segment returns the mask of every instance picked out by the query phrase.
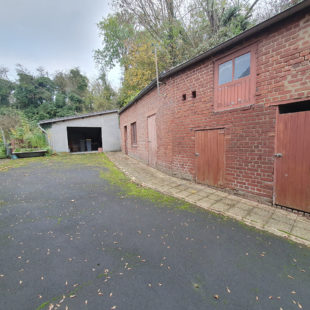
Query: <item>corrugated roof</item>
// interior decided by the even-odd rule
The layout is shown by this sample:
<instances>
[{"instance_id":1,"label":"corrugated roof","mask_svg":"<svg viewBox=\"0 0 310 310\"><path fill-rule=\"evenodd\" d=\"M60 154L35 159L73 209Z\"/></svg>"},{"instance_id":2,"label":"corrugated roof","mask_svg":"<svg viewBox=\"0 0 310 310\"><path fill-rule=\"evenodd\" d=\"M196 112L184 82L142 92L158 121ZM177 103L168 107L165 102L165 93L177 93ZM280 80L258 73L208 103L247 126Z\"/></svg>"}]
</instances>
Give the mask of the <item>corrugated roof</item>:
<instances>
[{"instance_id":1,"label":"corrugated roof","mask_svg":"<svg viewBox=\"0 0 310 310\"><path fill-rule=\"evenodd\" d=\"M40 125L48 124L53 123L59 122L72 120L84 118L97 116L114 113L118 113L118 110L109 110L107 111L103 111L90 113L78 115L71 116L59 118L52 119L40 121L39 124Z\"/></svg>"},{"instance_id":2,"label":"corrugated roof","mask_svg":"<svg viewBox=\"0 0 310 310\"><path fill-rule=\"evenodd\" d=\"M237 44L243 40L247 39L252 36L259 33L272 26L284 20L293 15L303 11L310 8L310 0L306 0L290 8L255 26L230 39L215 47L189 60L184 62L169 70L160 74L159 76L159 80L162 80L171 76L189 67L214 55L219 52L232 47ZM119 115L123 112L154 88L156 87L157 83L156 79L155 79L147 86L130 102L119 111Z\"/></svg>"}]
</instances>

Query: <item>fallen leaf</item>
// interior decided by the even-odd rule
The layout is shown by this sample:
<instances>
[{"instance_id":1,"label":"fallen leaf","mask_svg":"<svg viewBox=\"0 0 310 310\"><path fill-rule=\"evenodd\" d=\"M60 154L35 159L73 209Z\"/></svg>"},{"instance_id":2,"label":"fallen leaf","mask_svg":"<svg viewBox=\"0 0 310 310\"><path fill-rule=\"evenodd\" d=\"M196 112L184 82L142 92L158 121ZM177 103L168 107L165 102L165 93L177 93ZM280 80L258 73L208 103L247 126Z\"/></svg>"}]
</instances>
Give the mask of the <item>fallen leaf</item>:
<instances>
[{"instance_id":1,"label":"fallen leaf","mask_svg":"<svg viewBox=\"0 0 310 310\"><path fill-rule=\"evenodd\" d=\"M158 286L162 286L163 284L159 282L158 285Z\"/></svg>"},{"instance_id":2,"label":"fallen leaf","mask_svg":"<svg viewBox=\"0 0 310 310\"><path fill-rule=\"evenodd\" d=\"M218 300L219 299L219 295L216 294L212 296L214 297L214 298Z\"/></svg>"},{"instance_id":3,"label":"fallen leaf","mask_svg":"<svg viewBox=\"0 0 310 310\"><path fill-rule=\"evenodd\" d=\"M274 297L270 296L269 295L269 299L272 299Z\"/></svg>"},{"instance_id":4,"label":"fallen leaf","mask_svg":"<svg viewBox=\"0 0 310 310\"><path fill-rule=\"evenodd\" d=\"M85 304L87 305L88 304L88 300L85 300Z\"/></svg>"},{"instance_id":5,"label":"fallen leaf","mask_svg":"<svg viewBox=\"0 0 310 310\"><path fill-rule=\"evenodd\" d=\"M19 282L20 286L23 282L21 279Z\"/></svg>"},{"instance_id":6,"label":"fallen leaf","mask_svg":"<svg viewBox=\"0 0 310 310\"><path fill-rule=\"evenodd\" d=\"M301 304L298 302L297 304L300 309L302 309L303 308Z\"/></svg>"},{"instance_id":7,"label":"fallen leaf","mask_svg":"<svg viewBox=\"0 0 310 310\"><path fill-rule=\"evenodd\" d=\"M113 293L111 292L109 295L109 297L112 297Z\"/></svg>"},{"instance_id":8,"label":"fallen leaf","mask_svg":"<svg viewBox=\"0 0 310 310\"><path fill-rule=\"evenodd\" d=\"M73 294L68 297L73 298L77 296Z\"/></svg>"},{"instance_id":9,"label":"fallen leaf","mask_svg":"<svg viewBox=\"0 0 310 310\"><path fill-rule=\"evenodd\" d=\"M53 304L49 304L48 310L52 310L54 307L54 305Z\"/></svg>"},{"instance_id":10,"label":"fallen leaf","mask_svg":"<svg viewBox=\"0 0 310 310\"><path fill-rule=\"evenodd\" d=\"M256 301L260 300L259 299L258 295L257 297L256 295Z\"/></svg>"},{"instance_id":11,"label":"fallen leaf","mask_svg":"<svg viewBox=\"0 0 310 310\"><path fill-rule=\"evenodd\" d=\"M296 291L292 290L294 291L291 291L291 294L296 294Z\"/></svg>"},{"instance_id":12,"label":"fallen leaf","mask_svg":"<svg viewBox=\"0 0 310 310\"><path fill-rule=\"evenodd\" d=\"M112 310L116 309L117 307L116 306L112 306L111 309Z\"/></svg>"},{"instance_id":13,"label":"fallen leaf","mask_svg":"<svg viewBox=\"0 0 310 310\"><path fill-rule=\"evenodd\" d=\"M227 286L226 288L227 292L230 293L232 292L230 290Z\"/></svg>"},{"instance_id":14,"label":"fallen leaf","mask_svg":"<svg viewBox=\"0 0 310 310\"><path fill-rule=\"evenodd\" d=\"M288 278L294 279L294 277L290 275L288 275Z\"/></svg>"}]
</instances>

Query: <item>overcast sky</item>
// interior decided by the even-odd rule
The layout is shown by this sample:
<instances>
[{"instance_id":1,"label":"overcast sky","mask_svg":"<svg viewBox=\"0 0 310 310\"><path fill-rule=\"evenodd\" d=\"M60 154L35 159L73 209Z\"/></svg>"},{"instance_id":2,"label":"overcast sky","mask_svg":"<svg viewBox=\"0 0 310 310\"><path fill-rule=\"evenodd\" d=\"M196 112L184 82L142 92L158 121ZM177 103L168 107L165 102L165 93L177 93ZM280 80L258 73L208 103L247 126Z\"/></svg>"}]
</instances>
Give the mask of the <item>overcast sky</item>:
<instances>
[{"instance_id":1,"label":"overcast sky","mask_svg":"<svg viewBox=\"0 0 310 310\"><path fill-rule=\"evenodd\" d=\"M37 67L42 66L51 73L53 73L58 70L67 70L78 66L84 74L91 78L95 78L98 72L93 59L93 51L101 46L101 41L98 35L98 30L96 24L111 11L108 0L0 0L0 66L4 66L10 69L9 77L15 80L15 66L18 62L34 73ZM119 86L120 73L118 68L109 73L109 79L113 86Z\"/></svg>"}]
</instances>

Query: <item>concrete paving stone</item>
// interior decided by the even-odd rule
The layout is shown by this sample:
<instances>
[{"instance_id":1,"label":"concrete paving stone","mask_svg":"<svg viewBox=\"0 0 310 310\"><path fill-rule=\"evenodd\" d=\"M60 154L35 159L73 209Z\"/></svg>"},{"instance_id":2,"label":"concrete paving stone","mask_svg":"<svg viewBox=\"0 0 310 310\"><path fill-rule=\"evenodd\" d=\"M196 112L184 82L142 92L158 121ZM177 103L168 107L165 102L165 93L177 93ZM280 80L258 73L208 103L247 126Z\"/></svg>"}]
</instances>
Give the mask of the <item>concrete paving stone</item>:
<instances>
[{"instance_id":1,"label":"concrete paving stone","mask_svg":"<svg viewBox=\"0 0 310 310\"><path fill-rule=\"evenodd\" d=\"M305 222L301 221L297 221L297 219L294 224L294 229L295 227L297 228L304 229L302 230L307 230L309 233L310 235L310 223Z\"/></svg>"},{"instance_id":2,"label":"concrete paving stone","mask_svg":"<svg viewBox=\"0 0 310 310\"><path fill-rule=\"evenodd\" d=\"M213 200L218 201L223 199L224 198L216 193L214 193L210 195L209 194L208 199L209 199Z\"/></svg>"},{"instance_id":3,"label":"concrete paving stone","mask_svg":"<svg viewBox=\"0 0 310 310\"><path fill-rule=\"evenodd\" d=\"M207 197L211 194L204 192L206 191L201 190L197 192L197 196L198 195L202 197Z\"/></svg>"},{"instance_id":4,"label":"concrete paving stone","mask_svg":"<svg viewBox=\"0 0 310 310\"><path fill-rule=\"evenodd\" d=\"M297 216L296 221L296 223L301 223L301 225L305 225L305 228L310 230L310 219L302 216ZM307 227L309 228L306 228Z\"/></svg>"},{"instance_id":5,"label":"concrete paving stone","mask_svg":"<svg viewBox=\"0 0 310 310\"><path fill-rule=\"evenodd\" d=\"M166 191L167 192L172 195L174 195L182 191L182 190L177 187L173 187L171 188L167 188Z\"/></svg>"},{"instance_id":6,"label":"concrete paving stone","mask_svg":"<svg viewBox=\"0 0 310 310\"><path fill-rule=\"evenodd\" d=\"M297 218L297 215L292 213L291 213L281 210L274 209L274 215L273 213L272 219L277 221L284 222L290 225L293 225L295 222Z\"/></svg>"},{"instance_id":7,"label":"concrete paving stone","mask_svg":"<svg viewBox=\"0 0 310 310\"><path fill-rule=\"evenodd\" d=\"M229 194L225 192L221 191L217 191L216 194L222 197L226 197L230 195Z\"/></svg>"},{"instance_id":8,"label":"concrete paving stone","mask_svg":"<svg viewBox=\"0 0 310 310\"><path fill-rule=\"evenodd\" d=\"M292 235L299 238L304 239L308 241L310 241L310 231L308 230L303 229L299 227L296 227L294 226L291 232Z\"/></svg>"},{"instance_id":9,"label":"concrete paving stone","mask_svg":"<svg viewBox=\"0 0 310 310\"><path fill-rule=\"evenodd\" d=\"M235 206L233 207L232 207L226 211L227 214L233 216L235 218L241 219L243 218L249 213L250 209L251 208L247 209Z\"/></svg>"},{"instance_id":10,"label":"concrete paving stone","mask_svg":"<svg viewBox=\"0 0 310 310\"><path fill-rule=\"evenodd\" d=\"M186 197L186 201L187 201L191 203L196 203L198 201L203 199L203 198L202 196L195 194L191 194L193 195L190 195Z\"/></svg>"},{"instance_id":11,"label":"concrete paving stone","mask_svg":"<svg viewBox=\"0 0 310 310\"><path fill-rule=\"evenodd\" d=\"M198 201L197 204L197 205L202 207L206 209L209 209L214 203L215 205L215 201L213 200L207 199L209 198L205 198L203 199Z\"/></svg>"},{"instance_id":12,"label":"concrete paving stone","mask_svg":"<svg viewBox=\"0 0 310 310\"><path fill-rule=\"evenodd\" d=\"M237 200L226 197L224 198L223 198L221 202L222 202L230 206L233 206L237 204L238 202Z\"/></svg>"},{"instance_id":13,"label":"concrete paving stone","mask_svg":"<svg viewBox=\"0 0 310 310\"><path fill-rule=\"evenodd\" d=\"M246 212L248 212L252 210L253 210L254 207L252 205L246 204L242 202L238 202L234 207L242 210Z\"/></svg>"},{"instance_id":14,"label":"concrete paving stone","mask_svg":"<svg viewBox=\"0 0 310 310\"><path fill-rule=\"evenodd\" d=\"M239 202L240 202L240 197L233 195L229 194L231 195L229 195L224 198L232 200Z\"/></svg>"},{"instance_id":15,"label":"concrete paving stone","mask_svg":"<svg viewBox=\"0 0 310 310\"><path fill-rule=\"evenodd\" d=\"M244 219L257 223L258 225L262 227L268 222L270 218L273 214L273 212L257 208L254 207L251 212L244 217Z\"/></svg>"},{"instance_id":16,"label":"concrete paving stone","mask_svg":"<svg viewBox=\"0 0 310 310\"><path fill-rule=\"evenodd\" d=\"M191 193L183 190L175 194L176 197L181 198L185 198L189 196L190 194L191 196Z\"/></svg>"},{"instance_id":17,"label":"concrete paving stone","mask_svg":"<svg viewBox=\"0 0 310 310\"><path fill-rule=\"evenodd\" d=\"M281 231L285 233L290 233L292 229L293 226L294 225L283 221L276 220L271 218L266 224L264 227L271 229L275 229L279 231Z\"/></svg>"},{"instance_id":18,"label":"concrete paving stone","mask_svg":"<svg viewBox=\"0 0 310 310\"><path fill-rule=\"evenodd\" d=\"M226 204L221 201L217 202L210 207L211 209L216 211L219 212L226 212L229 208L233 207L231 206Z\"/></svg>"}]
</instances>

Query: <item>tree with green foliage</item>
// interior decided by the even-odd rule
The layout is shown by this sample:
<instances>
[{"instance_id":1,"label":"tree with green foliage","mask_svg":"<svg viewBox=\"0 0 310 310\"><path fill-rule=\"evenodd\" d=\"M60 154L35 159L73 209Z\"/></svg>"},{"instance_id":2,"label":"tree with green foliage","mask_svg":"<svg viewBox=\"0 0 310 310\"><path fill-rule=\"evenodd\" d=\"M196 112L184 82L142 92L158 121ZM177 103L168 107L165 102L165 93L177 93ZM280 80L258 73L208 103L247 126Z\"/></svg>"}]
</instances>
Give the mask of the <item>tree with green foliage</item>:
<instances>
[{"instance_id":1,"label":"tree with green foliage","mask_svg":"<svg viewBox=\"0 0 310 310\"><path fill-rule=\"evenodd\" d=\"M177 0L164 0L160 1L144 0L114 0L113 4L117 11L101 21L98 25L100 33L103 39L103 48L95 52L95 60L104 67L111 68L118 62L123 69L123 82L119 94L119 104L123 105L133 98L138 92L155 78L155 60L154 53L155 45L159 56L158 61L159 70L168 70L172 67L204 51L213 47L230 38L239 34L253 25L252 14L258 0L252 1L250 5L249 0L191 0L187 1Z\"/></svg>"},{"instance_id":2,"label":"tree with green foliage","mask_svg":"<svg viewBox=\"0 0 310 310\"><path fill-rule=\"evenodd\" d=\"M97 79L91 83L90 84L89 101L92 105L93 110L96 111L109 110L117 108L116 93L111 86L107 80L105 72L103 71L100 75L98 79Z\"/></svg>"},{"instance_id":3,"label":"tree with green foliage","mask_svg":"<svg viewBox=\"0 0 310 310\"><path fill-rule=\"evenodd\" d=\"M4 67L0 67L0 107L8 107L11 103L10 101L12 93L15 88L15 84L9 80L7 74L9 70L8 69Z\"/></svg>"},{"instance_id":4,"label":"tree with green foliage","mask_svg":"<svg viewBox=\"0 0 310 310\"><path fill-rule=\"evenodd\" d=\"M134 39L136 33L135 26L135 21L133 16L129 14L125 14L121 12L118 12L109 16L98 23L99 33L102 38L103 49L96 49L94 57L96 62L101 65L105 68L110 69L114 67L117 62L124 67L125 71L127 70L127 61L126 61L130 47Z\"/></svg>"}]
</instances>

